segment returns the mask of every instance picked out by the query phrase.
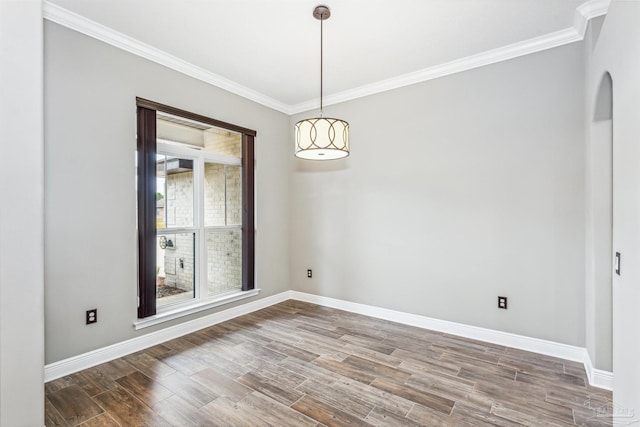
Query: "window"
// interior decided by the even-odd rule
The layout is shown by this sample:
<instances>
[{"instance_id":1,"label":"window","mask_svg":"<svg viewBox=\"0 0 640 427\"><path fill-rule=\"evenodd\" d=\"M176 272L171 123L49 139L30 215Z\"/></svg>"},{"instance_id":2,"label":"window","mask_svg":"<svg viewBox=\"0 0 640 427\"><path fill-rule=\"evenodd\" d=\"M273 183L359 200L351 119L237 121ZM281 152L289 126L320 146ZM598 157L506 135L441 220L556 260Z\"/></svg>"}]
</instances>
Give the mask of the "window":
<instances>
[{"instance_id":1,"label":"window","mask_svg":"<svg viewBox=\"0 0 640 427\"><path fill-rule=\"evenodd\" d=\"M138 287L138 317L143 318L155 315L159 312L184 308L254 289L254 138L257 132L138 98L137 102L138 128L138 234L139 264Z\"/></svg>"}]
</instances>

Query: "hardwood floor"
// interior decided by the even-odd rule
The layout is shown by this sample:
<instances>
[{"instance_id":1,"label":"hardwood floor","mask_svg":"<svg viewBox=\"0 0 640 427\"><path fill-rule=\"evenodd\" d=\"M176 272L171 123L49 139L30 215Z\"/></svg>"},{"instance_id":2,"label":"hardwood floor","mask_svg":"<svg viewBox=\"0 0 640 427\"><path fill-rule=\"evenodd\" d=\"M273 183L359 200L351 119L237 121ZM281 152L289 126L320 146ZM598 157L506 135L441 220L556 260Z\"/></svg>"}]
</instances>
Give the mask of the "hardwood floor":
<instances>
[{"instance_id":1,"label":"hardwood floor","mask_svg":"<svg viewBox=\"0 0 640 427\"><path fill-rule=\"evenodd\" d=\"M604 412L595 410L611 402L611 392L589 387L582 364L430 331L296 301L290 300L273 306L86 370L47 383L45 408L46 426L112 427L158 426L431 426L536 425L540 426L611 425L611 419L596 417Z\"/></svg>"}]
</instances>

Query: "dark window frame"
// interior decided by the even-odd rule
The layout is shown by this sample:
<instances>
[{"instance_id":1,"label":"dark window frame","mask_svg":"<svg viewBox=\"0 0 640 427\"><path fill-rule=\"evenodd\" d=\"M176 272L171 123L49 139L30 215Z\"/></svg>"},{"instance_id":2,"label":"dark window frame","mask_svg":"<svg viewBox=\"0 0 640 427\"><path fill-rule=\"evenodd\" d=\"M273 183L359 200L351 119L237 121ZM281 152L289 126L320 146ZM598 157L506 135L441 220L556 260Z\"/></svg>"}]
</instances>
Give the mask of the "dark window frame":
<instances>
[{"instance_id":1,"label":"dark window frame","mask_svg":"<svg viewBox=\"0 0 640 427\"><path fill-rule=\"evenodd\" d=\"M155 315L157 311L156 304L156 196L156 115L157 111L193 120L228 130L240 133L242 137L242 252L242 291L255 289L255 155L254 151L256 131L169 106L137 97L137 126L138 182L137 186L138 222L138 319Z\"/></svg>"}]
</instances>

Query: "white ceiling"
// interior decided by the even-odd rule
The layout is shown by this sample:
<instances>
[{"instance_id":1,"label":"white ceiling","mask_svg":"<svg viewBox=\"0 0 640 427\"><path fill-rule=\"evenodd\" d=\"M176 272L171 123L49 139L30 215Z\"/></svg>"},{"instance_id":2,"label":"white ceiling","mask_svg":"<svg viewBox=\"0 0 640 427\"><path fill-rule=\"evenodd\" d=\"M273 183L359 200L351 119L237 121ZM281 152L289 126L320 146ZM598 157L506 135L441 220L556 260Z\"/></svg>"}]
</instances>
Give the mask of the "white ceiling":
<instances>
[{"instance_id":1,"label":"white ceiling","mask_svg":"<svg viewBox=\"0 0 640 427\"><path fill-rule=\"evenodd\" d=\"M407 84L428 79L433 70L440 70L471 57L478 67L495 50L514 50L513 46L539 46L534 51L581 39L580 5L583 11L595 3L602 5L605 0L440 0L255 0L52 0L45 3L45 18L65 24L63 18L51 18L74 12L80 16L66 17L67 21L84 22L75 26L102 24L101 34L113 30L132 38L127 43L141 42L143 46L182 60L198 68L198 73L209 73L227 85L239 87L237 92L287 112L301 111L316 105L319 94L319 42L320 22L311 16L315 5L327 4L333 15L324 25L325 58L324 85L327 103L353 98L389 88L398 82ZM562 38L563 43L540 44L539 40L556 41ZM605 12L592 12L586 19Z\"/></svg>"}]
</instances>

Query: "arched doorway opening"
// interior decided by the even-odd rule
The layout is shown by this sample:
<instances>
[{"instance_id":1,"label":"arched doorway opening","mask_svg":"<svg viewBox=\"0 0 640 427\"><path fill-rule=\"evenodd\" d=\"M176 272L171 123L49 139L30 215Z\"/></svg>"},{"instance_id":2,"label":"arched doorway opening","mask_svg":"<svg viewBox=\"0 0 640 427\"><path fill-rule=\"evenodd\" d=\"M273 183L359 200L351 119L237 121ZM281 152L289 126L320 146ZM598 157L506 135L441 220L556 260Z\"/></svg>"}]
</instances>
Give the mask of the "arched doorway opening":
<instances>
[{"instance_id":1,"label":"arched doorway opening","mask_svg":"<svg viewBox=\"0 0 640 427\"><path fill-rule=\"evenodd\" d=\"M591 272L593 281L592 310L593 321L592 340L593 362L596 368L607 371L612 371L613 326L613 278L614 270L613 237L613 215L615 203L613 188L613 79L607 71L602 77L596 97L593 118L591 124L591 202L592 264Z\"/></svg>"}]
</instances>

